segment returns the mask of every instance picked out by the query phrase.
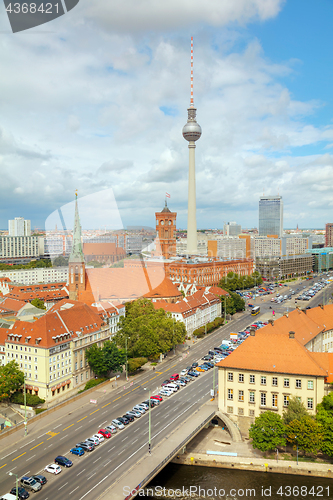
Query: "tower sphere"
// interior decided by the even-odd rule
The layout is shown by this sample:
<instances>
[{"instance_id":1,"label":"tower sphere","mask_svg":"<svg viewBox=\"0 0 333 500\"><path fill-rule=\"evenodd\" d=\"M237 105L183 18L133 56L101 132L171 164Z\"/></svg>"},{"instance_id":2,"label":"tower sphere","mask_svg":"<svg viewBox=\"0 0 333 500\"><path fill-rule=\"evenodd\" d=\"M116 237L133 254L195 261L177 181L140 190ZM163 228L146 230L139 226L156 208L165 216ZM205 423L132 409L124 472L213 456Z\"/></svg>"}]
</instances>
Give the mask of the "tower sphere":
<instances>
[{"instance_id":1,"label":"tower sphere","mask_svg":"<svg viewBox=\"0 0 333 500\"><path fill-rule=\"evenodd\" d=\"M184 139L185 139L190 142L195 141L196 141L201 137L202 131L201 126L195 121L188 121L183 128L182 132Z\"/></svg>"}]
</instances>

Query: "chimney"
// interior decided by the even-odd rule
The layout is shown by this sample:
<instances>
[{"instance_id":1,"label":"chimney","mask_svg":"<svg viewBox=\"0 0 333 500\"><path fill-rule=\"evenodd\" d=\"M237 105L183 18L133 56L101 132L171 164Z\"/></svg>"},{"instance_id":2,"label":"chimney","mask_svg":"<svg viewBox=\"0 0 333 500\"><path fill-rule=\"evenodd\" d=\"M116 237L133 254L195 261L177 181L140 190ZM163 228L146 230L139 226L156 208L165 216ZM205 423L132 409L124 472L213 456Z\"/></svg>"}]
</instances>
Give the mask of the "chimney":
<instances>
[{"instance_id":1,"label":"chimney","mask_svg":"<svg viewBox=\"0 0 333 500\"><path fill-rule=\"evenodd\" d=\"M288 319L288 313L286 311L283 315L287 317Z\"/></svg>"},{"instance_id":2,"label":"chimney","mask_svg":"<svg viewBox=\"0 0 333 500\"><path fill-rule=\"evenodd\" d=\"M290 331L289 333L289 337L290 339L294 339L295 337L295 332L294 331Z\"/></svg>"},{"instance_id":3,"label":"chimney","mask_svg":"<svg viewBox=\"0 0 333 500\"><path fill-rule=\"evenodd\" d=\"M274 320L273 319L269 319L268 322L270 324L273 326L274 326Z\"/></svg>"},{"instance_id":4,"label":"chimney","mask_svg":"<svg viewBox=\"0 0 333 500\"><path fill-rule=\"evenodd\" d=\"M323 304L318 304L319 307L321 307L321 309L325 309L324 308Z\"/></svg>"},{"instance_id":5,"label":"chimney","mask_svg":"<svg viewBox=\"0 0 333 500\"><path fill-rule=\"evenodd\" d=\"M250 336L255 336L255 328L250 328Z\"/></svg>"},{"instance_id":6,"label":"chimney","mask_svg":"<svg viewBox=\"0 0 333 500\"><path fill-rule=\"evenodd\" d=\"M300 310L302 311L302 312L306 314L306 312L307 312L305 308L304 308Z\"/></svg>"}]
</instances>

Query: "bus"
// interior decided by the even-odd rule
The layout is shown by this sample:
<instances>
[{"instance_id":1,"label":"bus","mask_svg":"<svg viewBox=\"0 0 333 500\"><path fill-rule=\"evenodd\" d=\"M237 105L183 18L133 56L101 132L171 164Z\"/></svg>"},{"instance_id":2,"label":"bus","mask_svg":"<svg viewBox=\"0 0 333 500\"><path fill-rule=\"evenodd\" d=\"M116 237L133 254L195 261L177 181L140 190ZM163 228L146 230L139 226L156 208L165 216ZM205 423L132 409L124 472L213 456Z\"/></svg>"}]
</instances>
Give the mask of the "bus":
<instances>
[{"instance_id":1,"label":"bus","mask_svg":"<svg viewBox=\"0 0 333 500\"><path fill-rule=\"evenodd\" d=\"M251 311L251 315L253 315L254 316L259 314L260 312L260 307L258 306L254 306Z\"/></svg>"}]
</instances>

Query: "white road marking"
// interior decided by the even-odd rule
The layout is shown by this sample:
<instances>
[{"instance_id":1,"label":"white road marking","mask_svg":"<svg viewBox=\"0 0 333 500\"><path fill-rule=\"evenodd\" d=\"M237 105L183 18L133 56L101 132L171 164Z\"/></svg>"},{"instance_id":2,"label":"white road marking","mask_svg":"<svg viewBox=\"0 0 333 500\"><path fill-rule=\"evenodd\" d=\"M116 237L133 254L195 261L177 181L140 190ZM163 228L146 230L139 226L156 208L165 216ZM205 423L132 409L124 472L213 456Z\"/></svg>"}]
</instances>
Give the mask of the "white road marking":
<instances>
[{"instance_id":1,"label":"white road marking","mask_svg":"<svg viewBox=\"0 0 333 500\"><path fill-rule=\"evenodd\" d=\"M59 488L57 489L60 490L69 483L67 482L64 484Z\"/></svg>"},{"instance_id":2,"label":"white road marking","mask_svg":"<svg viewBox=\"0 0 333 500\"><path fill-rule=\"evenodd\" d=\"M3 457L1 458L3 459L16 452L18 450L15 450L11 452L10 453Z\"/></svg>"},{"instance_id":3,"label":"white road marking","mask_svg":"<svg viewBox=\"0 0 333 500\"><path fill-rule=\"evenodd\" d=\"M79 487L79 486L73 490L69 493L69 495L75 492Z\"/></svg>"},{"instance_id":4,"label":"white road marking","mask_svg":"<svg viewBox=\"0 0 333 500\"><path fill-rule=\"evenodd\" d=\"M94 421L96 417L95 417L90 420L88 421L90 422Z\"/></svg>"},{"instance_id":5,"label":"white road marking","mask_svg":"<svg viewBox=\"0 0 333 500\"><path fill-rule=\"evenodd\" d=\"M63 425L64 424L60 424L55 427L53 428L56 429Z\"/></svg>"},{"instance_id":6,"label":"white road marking","mask_svg":"<svg viewBox=\"0 0 333 500\"><path fill-rule=\"evenodd\" d=\"M112 448L107 451L110 452L116 447L114 445Z\"/></svg>"},{"instance_id":7,"label":"white road marking","mask_svg":"<svg viewBox=\"0 0 333 500\"><path fill-rule=\"evenodd\" d=\"M133 441L132 444L133 444L139 440L137 439Z\"/></svg>"},{"instance_id":8,"label":"white road marking","mask_svg":"<svg viewBox=\"0 0 333 500\"><path fill-rule=\"evenodd\" d=\"M77 476L84 472L86 469L83 469L82 471L77 474Z\"/></svg>"},{"instance_id":9,"label":"white road marking","mask_svg":"<svg viewBox=\"0 0 333 500\"><path fill-rule=\"evenodd\" d=\"M82 425L76 428L74 429L76 430L80 430L78 429L82 428Z\"/></svg>"},{"instance_id":10,"label":"white road marking","mask_svg":"<svg viewBox=\"0 0 333 500\"><path fill-rule=\"evenodd\" d=\"M96 472L91 475L92 476L87 477L87 481L88 480L93 477L96 473Z\"/></svg>"},{"instance_id":11,"label":"white road marking","mask_svg":"<svg viewBox=\"0 0 333 500\"><path fill-rule=\"evenodd\" d=\"M128 437L127 435L122 441L122 442L126 440Z\"/></svg>"},{"instance_id":12,"label":"white road marking","mask_svg":"<svg viewBox=\"0 0 333 500\"><path fill-rule=\"evenodd\" d=\"M100 457L98 458L94 461L92 462L95 463L103 457Z\"/></svg>"},{"instance_id":13,"label":"white road marking","mask_svg":"<svg viewBox=\"0 0 333 500\"><path fill-rule=\"evenodd\" d=\"M25 460L28 461L35 457L37 455L34 455L30 457Z\"/></svg>"},{"instance_id":14,"label":"white road marking","mask_svg":"<svg viewBox=\"0 0 333 500\"><path fill-rule=\"evenodd\" d=\"M105 421L98 426L101 428L102 428L102 426L108 421Z\"/></svg>"}]
</instances>

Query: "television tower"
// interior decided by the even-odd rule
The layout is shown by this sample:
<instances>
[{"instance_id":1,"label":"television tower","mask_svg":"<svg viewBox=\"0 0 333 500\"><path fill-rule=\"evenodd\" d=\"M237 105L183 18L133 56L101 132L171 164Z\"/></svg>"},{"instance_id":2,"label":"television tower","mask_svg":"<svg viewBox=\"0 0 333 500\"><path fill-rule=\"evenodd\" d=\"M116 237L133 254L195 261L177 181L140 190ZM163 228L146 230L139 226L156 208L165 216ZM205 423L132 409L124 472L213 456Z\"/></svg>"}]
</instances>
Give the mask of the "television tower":
<instances>
[{"instance_id":1,"label":"television tower","mask_svg":"<svg viewBox=\"0 0 333 500\"><path fill-rule=\"evenodd\" d=\"M187 254L197 254L197 234L196 211L196 192L195 169L195 143L200 137L202 133L202 129L196 120L196 108L194 107L193 94L193 37L191 37L191 91L190 106L187 110L188 112L188 117L187 122L183 128L182 132L183 136L189 143L188 145L189 149L189 172L188 195L188 211L187 234Z\"/></svg>"}]
</instances>

